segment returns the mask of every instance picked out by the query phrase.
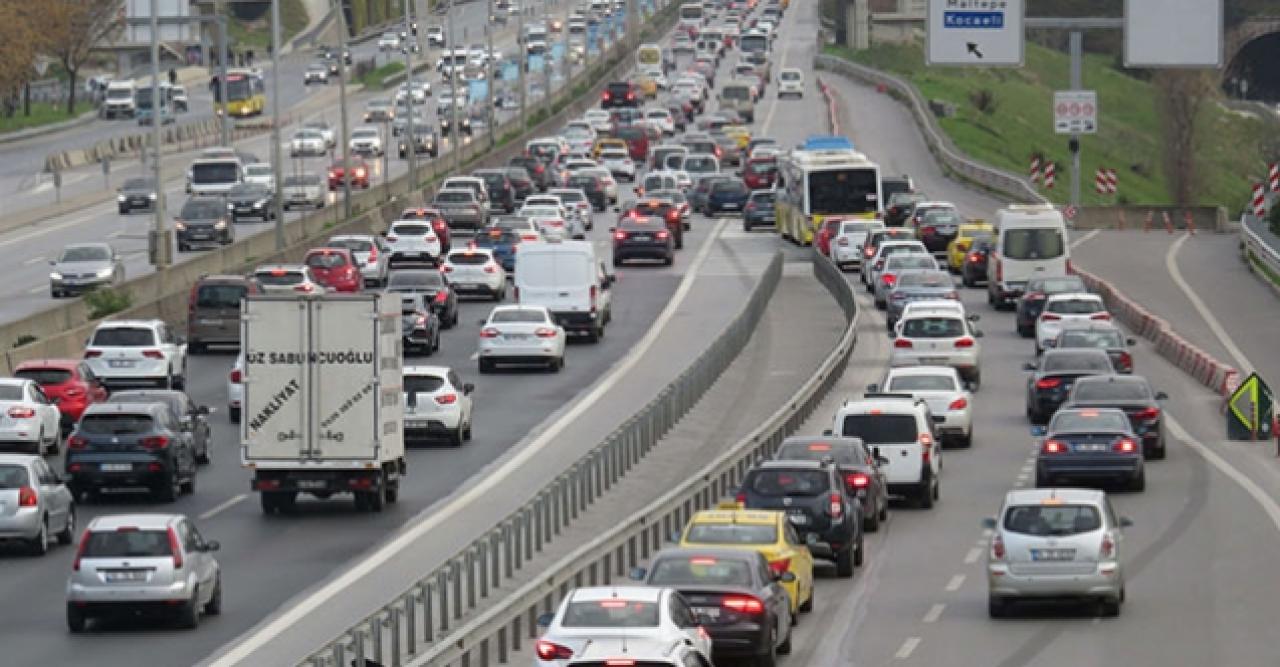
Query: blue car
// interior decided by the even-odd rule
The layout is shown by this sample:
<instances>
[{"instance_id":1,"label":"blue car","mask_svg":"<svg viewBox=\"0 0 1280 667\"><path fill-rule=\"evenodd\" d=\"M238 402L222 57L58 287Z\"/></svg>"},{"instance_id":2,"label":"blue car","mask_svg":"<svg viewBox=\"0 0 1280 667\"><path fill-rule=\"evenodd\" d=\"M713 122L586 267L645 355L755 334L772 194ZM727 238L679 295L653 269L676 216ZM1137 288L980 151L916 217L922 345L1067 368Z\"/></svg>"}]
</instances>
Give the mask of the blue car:
<instances>
[{"instance_id":1,"label":"blue car","mask_svg":"<svg viewBox=\"0 0 1280 667\"><path fill-rule=\"evenodd\" d=\"M1036 486L1040 488L1061 486L1064 480L1087 482L1109 481L1119 483L1134 491L1145 490L1144 454L1141 439L1135 432L1126 413L1118 408L1063 408L1056 413L1047 427L1032 426L1032 435L1042 436L1036 460Z\"/></svg>"},{"instance_id":2,"label":"blue car","mask_svg":"<svg viewBox=\"0 0 1280 667\"><path fill-rule=\"evenodd\" d=\"M776 226L775 193L771 190L754 190L751 194L744 209L743 226L744 231L750 232L754 226Z\"/></svg>"},{"instance_id":3,"label":"blue car","mask_svg":"<svg viewBox=\"0 0 1280 667\"><path fill-rule=\"evenodd\" d=\"M724 213L739 214L743 211L752 191L741 181L732 179L713 184L707 196L706 213L711 216Z\"/></svg>"},{"instance_id":4,"label":"blue car","mask_svg":"<svg viewBox=\"0 0 1280 667\"><path fill-rule=\"evenodd\" d=\"M516 247L521 241L520 235L514 232L495 227L491 227L483 233L477 235L475 239L476 248L490 249L493 253L494 257L508 274L513 274L517 255Z\"/></svg>"}]
</instances>

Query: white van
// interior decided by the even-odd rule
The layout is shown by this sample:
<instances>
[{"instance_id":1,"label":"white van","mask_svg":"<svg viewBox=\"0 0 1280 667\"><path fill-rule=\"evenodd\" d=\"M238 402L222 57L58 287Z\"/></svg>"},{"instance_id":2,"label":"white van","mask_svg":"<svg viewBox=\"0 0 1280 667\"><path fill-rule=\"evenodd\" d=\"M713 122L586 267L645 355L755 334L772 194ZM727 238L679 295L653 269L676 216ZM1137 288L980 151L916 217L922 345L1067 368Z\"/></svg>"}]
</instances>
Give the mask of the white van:
<instances>
[{"instance_id":1,"label":"white van","mask_svg":"<svg viewBox=\"0 0 1280 667\"><path fill-rule=\"evenodd\" d=\"M931 509L939 496L941 461L941 448L933 416L926 401L911 394L885 393L867 393L861 399L848 400L837 410L832 428L823 435L860 438L880 463L890 494L912 500L922 508Z\"/></svg>"},{"instance_id":2,"label":"white van","mask_svg":"<svg viewBox=\"0 0 1280 667\"><path fill-rule=\"evenodd\" d=\"M1049 204L1011 205L996 213L996 245L988 263L988 303L996 307L1013 306L1014 302L1023 292L1028 280L1034 277L1051 277L1067 275L1071 270L1066 224L1061 212Z\"/></svg>"},{"instance_id":3,"label":"white van","mask_svg":"<svg viewBox=\"0 0 1280 667\"><path fill-rule=\"evenodd\" d=\"M607 273L590 241L553 240L522 243L514 277L515 301L522 305L546 306L559 324L569 333L584 334L588 342L597 342L604 334L604 329L611 319L611 289L614 277Z\"/></svg>"},{"instance_id":4,"label":"white van","mask_svg":"<svg viewBox=\"0 0 1280 667\"><path fill-rule=\"evenodd\" d=\"M193 161L187 171L187 192L194 195L225 195L235 186L244 180L244 168L241 159L237 157L201 157Z\"/></svg>"},{"instance_id":5,"label":"white van","mask_svg":"<svg viewBox=\"0 0 1280 667\"><path fill-rule=\"evenodd\" d=\"M755 82L740 80L734 80L726 83L722 88L719 94L719 109L731 109L737 111L740 117L748 123L754 122L754 112L757 98Z\"/></svg>"}]
</instances>

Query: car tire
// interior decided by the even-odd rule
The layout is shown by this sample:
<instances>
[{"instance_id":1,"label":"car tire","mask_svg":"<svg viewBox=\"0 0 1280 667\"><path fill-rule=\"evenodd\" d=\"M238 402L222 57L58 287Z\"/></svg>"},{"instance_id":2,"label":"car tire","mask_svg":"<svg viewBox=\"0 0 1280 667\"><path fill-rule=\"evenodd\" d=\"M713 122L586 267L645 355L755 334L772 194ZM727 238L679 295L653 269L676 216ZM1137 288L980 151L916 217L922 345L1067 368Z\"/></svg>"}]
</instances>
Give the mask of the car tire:
<instances>
[{"instance_id":1,"label":"car tire","mask_svg":"<svg viewBox=\"0 0 1280 667\"><path fill-rule=\"evenodd\" d=\"M997 619L1007 617L1009 602L1004 598L989 595L988 600L988 614L990 618Z\"/></svg>"},{"instance_id":2,"label":"car tire","mask_svg":"<svg viewBox=\"0 0 1280 667\"><path fill-rule=\"evenodd\" d=\"M213 616L217 616L221 614L222 608L222 600L223 590L220 575L215 579L214 590L209 600L205 605L203 611L206 615Z\"/></svg>"},{"instance_id":3,"label":"car tire","mask_svg":"<svg viewBox=\"0 0 1280 667\"><path fill-rule=\"evenodd\" d=\"M189 478L185 481L180 482L179 486L181 494L190 495L194 495L196 488L196 472L193 470Z\"/></svg>"},{"instance_id":4,"label":"car tire","mask_svg":"<svg viewBox=\"0 0 1280 667\"><path fill-rule=\"evenodd\" d=\"M813 611L816 592L812 585L809 592L809 597L802 603L798 607L798 611L802 613L809 613Z\"/></svg>"},{"instance_id":5,"label":"car tire","mask_svg":"<svg viewBox=\"0 0 1280 667\"><path fill-rule=\"evenodd\" d=\"M881 520L880 511L877 509L868 514L864 514L863 521L863 531L875 533L879 530Z\"/></svg>"},{"instance_id":6,"label":"car tire","mask_svg":"<svg viewBox=\"0 0 1280 667\"><path fill-rule=\"evenodd\" d=\"M674 261L674 257L672 255L668 255L663 258L663 266L672 266Z\"/></svg>"},{"instance_id":7,"label":"car tire","mask_svg":"<svg viewBox=\"0 0 1280 667\"><path fill-rule=\"evenodd\" d=\"M40 529L35 537L28 540L26 544L29 556L42 557L48 553L49 547L48 517L46 516L41 519Z\"/></svg>"},{"instance_id":8,"label":"car tire","mask_svg":"<svg viewBox=\"0 0 1280 667\"><path fill-rule=\"evenodd\" d=\"M488 374L494 371L494 365L491 359L478 359L478 372L481 374Z\"/></svg>"},{"instance_id":9,"label":"car tire","mask_svg":"<svg viewBox=\"0 0 1280 667\"><path fill-rule=\"evenodd\" d=\"M854 550L851 546L835 554L836 575L841 578L848 578L853 577L855 568Z\"/></svg>"},{"instance_id":10,"label":"car tire","mask_svg":"<svg viewBox=\"0 0 1280 667\"><path fill-rule=\"evenodd\" d=\"M934 505L935 495L935 483L931 477L923 481L917 493L917 498L918 504L921 509L932 509Z\"/></svg>"},{"instance_id":11,"label":"car tire","mask_svg":"<svg viewBox=\"0 0 1280 667\"><path fill-rule=\"evenodd\" d=\"M71 633L81 633L85 631L88 623L88 618L84 611L73 603L69 602L66 605L66 616L68 628Z\"/></svg>"},{"instance_id":12,"label":"car tire","mask_svg":"<svg viewBox=\"0 0 1280 667\"><path fill-rule=\"evenodd\" d=\"M957 447L966 449L971 448L973 440L972 429L970 432L956 439L956 443Z\"/></svg>"},{"instance_id":13,"label":"car tire","mask_svg":"<svg viewBox=\"0 0 1280 667\"><path fill-rule=\"evenodd\" d=\"M1143 469L1130 481L1128 489L1133 492L1140 492L1145 491L1146 484L1145 477L1145 469Z\"/></svg>"},{"instance_id":14,"label":"car tire","mask_svg":"<svg viewBox=\"0 0 1280 667\"><path fill-rule=\"evenodd\" d=\"M71 545L75 538L76 524L75 504L71 504L68 509L68 515L62 529L55 534L58 543L62 545Z\"/></svg>"},{"instance_id":15,"label":"car tire","mask_svg":"<svg viewBox=\"0 0 1280 667\"><path fill-rule=\"evenodd\" d=\"M792 637L793 631L789 625L785 639L777 648L777 654L782 655L788 655L792 653L793 647ZM793 615L791 625L795 625L797 617Z\"/></svg>"},{"instance_id":16,"label":"car tire","mask_svg":"<svg viewBox=\"0 0 1280 667\"><path fill-rule=\"evenodd\" d=\"M181 606L177 624L179 628L186 629L195 629L199 626L201 608L199 602L199 588L197 587L193 592L191 599Z\"/></svg>"},{"instance_id":17,"label":"car tire","mask_svg":"<svg viewBox=\"0 0 1280 667\"><path fill-rule=\"evenodd\" d=\"M176 472L172 472L168 480L161 486L154 489L154 495L159 502L168 503L172 503L176 501L180 491L180 483Z\"/></svg>"},{"instance_id":18,"label":"car tire","mask_svg":"<svg viewBox=\"0 0 1280 667\"><path fill-rule=\"evenodd\" d=\"M865 558L865 547L864 538L860 531L860 533L854 550L854 565L858 567L863 565Z\"/></svg>"},{"instance_id":19,"label":"car tire","mask_svg":"<svg viewBox=\"0 0 1280 667\"><path fill-rule=\"evenodd\" d=\"M464 429L462 424L458 424L460 425L450 433L448 440L450 446L457 448L462 446L464 442Z\"/></svg>"},{"instance_id":20,"label":"car tire","mask_svg":"<svg viewBox=\"0 0 1280 667\"><path fill-rule=\"evenodd\" d=\"M777 628L775 627L770 630L767 649L765 653L756 659L755 664L758 667L776 667L777 663L777 646L776 642L777 636Z\"/></svg>"},{"instance_id":21,"label":"car tire","mask_svg":"<svg viewBox=\"0 0 1280 667\"><path fill-rule=\"evenodd\" d=\"M1100 600L1098 606L1099 615L1103 617L1110 618L1119 617L1121 609L1121 602L1120 598L1112 599L1105 598Z\"/></svg>"},{"instance_id":22,"label":"car tire","mask_svg":"<svg viewBox=\"0 0 1280 667\"><path fill-rule=\"evenodd\" d=\"M1152 460L1164 460L1167 456L1167 450L1163 438L1161 438L1157 445L1153 447L1149 453L1144 452L1145 458Z\"/></svg>"}]
</instances>

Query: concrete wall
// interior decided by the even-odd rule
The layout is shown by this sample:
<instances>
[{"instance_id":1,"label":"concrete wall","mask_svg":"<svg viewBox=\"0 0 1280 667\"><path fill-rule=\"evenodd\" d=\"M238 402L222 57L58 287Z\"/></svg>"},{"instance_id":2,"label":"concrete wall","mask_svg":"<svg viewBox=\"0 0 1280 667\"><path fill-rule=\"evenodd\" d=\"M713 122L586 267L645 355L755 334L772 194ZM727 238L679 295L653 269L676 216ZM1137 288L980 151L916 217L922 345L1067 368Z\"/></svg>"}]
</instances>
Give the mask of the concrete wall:
<instances>
[{"instance_id":1,"label":"concrete wall","mask_svg":"<svg viewBox=\"0 0 1280 667\"><path fill-rule=\"evenodd\" d=\"M870 18L870 44L897 43L908 43L919 41L924 29L924 22L920 17L904 14L873 14Z\"/></svg>"},{"instance_id":2,"label":"concrete wall","mask_svg":"<svg viewBox=\"0 0 1280 667\"><path fill-rule=\"evenodd\" d=\"M1073 224L1076 229L1143 229L1148 224L1153 231L1166 231L1165 214L1169 219L1169 227L1176 231L1188 229L1186 222L1186 214L1191 213L1191 223L1197 232L1229 233L1236 227L1228 219L1227 208L1220 206L1199 206L1187 207L1128 205L1123 206L1079 206Z\"/></svg>"}]
</instances>

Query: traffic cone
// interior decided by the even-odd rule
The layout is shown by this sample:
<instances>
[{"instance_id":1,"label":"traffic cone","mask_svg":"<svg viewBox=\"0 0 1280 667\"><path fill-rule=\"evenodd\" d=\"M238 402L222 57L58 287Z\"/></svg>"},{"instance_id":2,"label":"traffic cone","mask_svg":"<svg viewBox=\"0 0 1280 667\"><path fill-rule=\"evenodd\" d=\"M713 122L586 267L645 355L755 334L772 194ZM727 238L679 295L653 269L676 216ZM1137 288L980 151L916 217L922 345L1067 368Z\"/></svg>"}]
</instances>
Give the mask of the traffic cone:
<instances>
[{"instance_id":1,"label":"traffic cone","mask_svg":"<svg viewBox=\"0 0 1280 667\"><path fill-rule=\"evenodd\" d=\"M1168 211L1164 211L1162 214L1166 230L1168 234L1173 234L1174 230L1170 215L1169 215Z\"/></svg>"},{"instance_id":2,"label":"traffic cone","mask_svg":"<svg viewBox=\"0 0 1280 667\"><path fill-rule=\"evenodd\" d=\"M1184 219L1187 231L1189 235L1196 235L1196 228L1191 211L1184 211Z\"/></svg>"}]
</instances>

